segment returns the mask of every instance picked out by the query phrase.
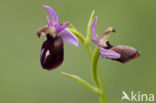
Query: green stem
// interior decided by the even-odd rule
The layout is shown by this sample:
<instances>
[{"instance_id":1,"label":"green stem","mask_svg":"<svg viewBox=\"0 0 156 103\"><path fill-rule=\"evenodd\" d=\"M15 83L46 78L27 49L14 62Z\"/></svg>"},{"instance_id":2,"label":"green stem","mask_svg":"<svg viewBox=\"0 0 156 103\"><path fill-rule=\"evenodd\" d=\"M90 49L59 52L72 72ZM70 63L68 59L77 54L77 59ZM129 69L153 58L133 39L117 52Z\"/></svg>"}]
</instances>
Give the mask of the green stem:
<instances>
[{"instance_id":1,"label":"green stem","mask_svg":"<svg viewBox=\"0 0 156 103\"><path fill-rule=\"evenodd\" d=\"M100 48L96 47L93 53L92 58L92 64L91 62L92 66L91 64L92 70L92 77L93 81L97 88L100 88L99 85L97 74L97 65L99 57L100 52L99 54L99 49Z\"/></svg>"},{"instance_id":2,"label":"green stem","mask_svg":"<svg viewBox=\"0 0 156 103\"><path fill-rule=\"evenodd\" d=\"M103 78L101 72L99 68L96 69L98 69L98 73L100 82L100 87L103 92L101 96L100 94L100 103L106 103L105 94L104 85Z\"/></svg>"},{"instance_id":3,"label":"green stem","mask_svg":"<svg viewBox=\"0 0 156 103\"><path fill-rule=\"evenodd\" d=\"M98 73L100 84L101 89L104 91L104 85L103 78L99 67L98 69L97 67Z\"/></svg>"},{"instance_id":4,"label":"green stem","mask_svg":"<svg viewBox=\"0 0 156 103\"><path fill-rule=\"evenodd\" d=\"M100 103L106 103L105 100L104 96L105 97L104 95L100 95Z\"/></svg>"},{"instance_id":5,"label":"green stem","mask_svg":"<svg viewBox=\"0 0 156 103\"><path fill-rule=\"evenodd\" d=\"M104 89L104 85L102 76L101 72L99 68L97 68L97 65L99 57L100 54L99 49L100 48L96 47L92 55L92 51L89 45L89 41L91 40L91 24L93 20L94 15L94 11L93 11L90 18L87 31L87 37L85 38L81 33L77 31L75 27L72 25L71 24L71 28L65 28L75 34L81 41L82 43L85 47L89 54L92 58L92 62L91 66L92 70L92 77L93 81L96 86L95 88L88 83L83 80L79 79L81 78L76 78L75 77L74 75L74 78L77 80L78 80L79 83L87 87L98 94L99 94L100 98L99 96L100 100L100 103L106 103ZM99 82L98 80L99 77ZM100 85L99 83L100 80ZM97 72L98 70L98 74ZM73 77L73 76L70 76L72 77Z\"/></svg>"},{"instance_id":6,"label":"green stem","mask_svg":"<svg viewBox=\"0 0 156 103\"><path fill-rule=\"evenodd\" d=\"M104 86L103 80L101 72L99 68L97 68L97 65L99 57L100 54L99 49L100 48L96 47L93 53L92 58L92 77L95 84L97 88L101 89L102 93L100 96L99 94L100 98L99 96L100 100L100 103L106 103L105 99ZM99 87L98 77L99 77L100 85ZM97 72L98 70L98 74Z\"/></svg>"},{"instance_id":7,"label":"green stem","mask_svg":"<svg viewBox=\"0 0 156 103\"><path fill-rule=\"evenodd\" d=\"M85 45L87 52L88 50L89 56L92 56L92 50L91 50L89 45L87 44Z\"/></svg>"}]
</instances>

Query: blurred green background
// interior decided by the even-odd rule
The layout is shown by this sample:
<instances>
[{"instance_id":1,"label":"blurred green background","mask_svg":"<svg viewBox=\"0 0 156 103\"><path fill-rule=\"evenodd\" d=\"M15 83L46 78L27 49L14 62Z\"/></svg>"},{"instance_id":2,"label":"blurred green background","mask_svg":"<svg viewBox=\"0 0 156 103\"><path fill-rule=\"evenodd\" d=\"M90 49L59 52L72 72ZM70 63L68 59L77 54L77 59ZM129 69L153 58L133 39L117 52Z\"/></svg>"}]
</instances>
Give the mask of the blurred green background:
<instances>
[{"instance_id":1,"label":"blurred green background","mask_svg":"<svg viewBox=\"0 0 156 103\"><path fill-rule=\"evenodd\" d=\"M48 13L42 7L42 5L49 5L57 12L61 23L65 21L70 21L78 30L84 34L86 34L86 29L90 14L94 9L97 16L98 16L97 33L101 35L107 27L112 26L116 28L117 33L111 35L110 40L112 44L119 44L130 45L138 49L141 53L141 57L133 61L123 64L108 60L100 59L99 66L101 67L104 78L105 87L106 91L107 103L121 103L122 92L123 90L128 93L131 91L145 93L152 93L156 95L156 64L155 60L156 54L155 55L156 49L155 45L156 43L156 0L0 0L0 34L1 32L0 43L1 50L0 57L0 103L99 103L98 97L96 94L72 80L60 74L61 71L67 72L73 74L75 74L92 83L90 76L90 58L81 42L78 48L77 48L69 44L65 44L65 59L62 65L57 69L50 71L43 70L40 64L40 51L42 43L46 38L44 37L38 38L36 34L37 29L46 24L46 16ZM92 47L96 46L92 42ZM124 101L124 103L128 103L130 102Z\"/></svg>"}]
</instances>

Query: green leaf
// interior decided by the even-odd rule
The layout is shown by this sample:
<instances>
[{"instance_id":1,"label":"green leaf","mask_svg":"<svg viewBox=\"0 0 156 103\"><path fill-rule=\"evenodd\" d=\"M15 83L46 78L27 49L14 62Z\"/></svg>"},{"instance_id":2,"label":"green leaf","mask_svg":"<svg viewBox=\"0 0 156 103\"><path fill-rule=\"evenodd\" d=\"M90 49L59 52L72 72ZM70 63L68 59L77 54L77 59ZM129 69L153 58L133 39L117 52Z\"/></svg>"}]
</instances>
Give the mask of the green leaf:
<instances>
[{"instance_id":1,"label":"green leaf","mask_svg":"<svg viewBox=\"0 0 156 103\"><path fill-rule=\"evenodd\" d=\"M91 39L91 31L92 23L94 19L95 14L94 16L95 12L95 11L93 10L90 17L88 24L87 30L86 43L86 44L90 44L89 43Z\"/></svg>"},{"instance_id":2,"label":"green leaf","mask_svg":"<svg viewBox=\"0 0 156 103\"><path fill-rule=\"evenodd\" d=\"M99 49L100 48L96 47L93 53L92 58L91 64L92 72L92 77L93 81L96 86L96 87L100 88L99 85L99 83L97 73L97 66L99 58L100 52L99 53Z\"/></svg>"},{"instance_id":3,"label":"green leaf","mask_svg":"<svg viewBox=\"0 0 156 103\"><path fill-rule=\"evenodd\" d=\"M70 73L61 72L62 74L76 81L82 85L88 88L94 92L95 92L100 95L102 94L101 90L93 86L84 80L79 77L75 75L69 74Z\"/></svg>"}]
</instances>

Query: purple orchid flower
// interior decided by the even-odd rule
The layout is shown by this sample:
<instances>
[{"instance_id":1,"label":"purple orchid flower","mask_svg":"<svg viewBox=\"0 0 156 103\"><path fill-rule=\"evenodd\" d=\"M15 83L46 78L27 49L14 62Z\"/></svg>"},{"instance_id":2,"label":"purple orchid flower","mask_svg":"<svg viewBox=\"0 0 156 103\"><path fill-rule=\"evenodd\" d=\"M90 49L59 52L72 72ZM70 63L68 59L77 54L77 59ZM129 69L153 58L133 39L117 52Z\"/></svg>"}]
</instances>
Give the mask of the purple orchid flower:
<instances>
[{"instance_id":1,"label":"purple orchid flower","mask_svg":"<svg viewBox=\"0 0 156 103\"><path fill-rule=\"evenodd\" d=\"M56 68L62 64L64 57L64 42L69 43L77 47L78 47L78 40L76 36L74 34L67 30L65 28L69 26L70 23L68 22L62 23L64 24L59 24L59 20L58 16L54 10L50 7L45 5L43 7L47 10L51 18L51 21L47 15L47 25L39 29L37 32L38 37L40 37L40 35L43 35L47 37L47 39L42 45L40 57L40 61L43 68L48 70L52 70L52 69Z\"/></svg>"},{"instance_id":2,"label":"purple orchid flower","mask_svg":"<svg viewBox=\"0 0 156 103\"><path fill-rule=\"evenodd\" d=\"M115 29L111 27L106 30L103 34L102 37L99 37L98 34L95 33L97 21L97 16L93 21L91 31L92 35L92 39L94 42L99 48L101 57L104 58L118 61L122 63L125 63L131 60L140 56L140 54L135 48L128 46L117 45L115 46L111 45L109 41L108 40L110 32L115 32Z\"/></svg>"}]
</instances>

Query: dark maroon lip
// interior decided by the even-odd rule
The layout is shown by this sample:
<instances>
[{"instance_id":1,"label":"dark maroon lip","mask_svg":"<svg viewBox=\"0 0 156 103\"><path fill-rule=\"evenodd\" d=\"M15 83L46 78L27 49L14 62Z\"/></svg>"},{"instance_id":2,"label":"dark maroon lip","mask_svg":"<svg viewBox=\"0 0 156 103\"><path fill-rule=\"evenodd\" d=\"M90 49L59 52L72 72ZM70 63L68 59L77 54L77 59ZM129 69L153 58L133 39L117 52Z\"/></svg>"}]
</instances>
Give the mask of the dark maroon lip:
<instances>
[{"instance_id":1,"label":"dark maroon lip","mask_svg":"<svg viewBox=\"0 0 156 103\"><path fill-rule=\"evenodd\" d=\"M48 71L55 69L60 66L63 62L63 61L59 63L52 67L45 67L45 69L42 65L43 69L50 70Z\"/></svg>"},{"instance_id":2,"label":"dark maroon lip","mask_svg":"<svg viewBox=\"0 0 156 103\"><path fill-rule=\"evenodd\" d=\"M61 65L64 59L64 46L63 41L61 37L56 37L54 38L49 35L47 35L47 39L43 44L41 49L41 53L40 60L42 67L47 70L51 70L56 68Z\"/></svg>"},{"instance_id":3,"label":"dark maroon lip","mask_svg":"<svg viewBox=\"0 0 156 103\"><path fill-rule=\"evenodd\" d=\"M134 48L130 46L116 45L118 46L113 46L107 50L110 50L115 51L115 52L120 54L122 56L120 58L116 59L111 59L113 60L120 61L118 62L125 63L139 57L140 55L140 53Z\"/></svg>"},{"instance_id":4,"label":"dark maroon lip","mask_svg":"<svg viewBox=\"0 0 156 103\"><path fill-rule=\"evenodd\" d=\"M121 63L125 63L134 59L138 58L140 56L140 52L139 54L138 50L133 58L129 58L129 59Z\"/></svg>"}]
</instances>

